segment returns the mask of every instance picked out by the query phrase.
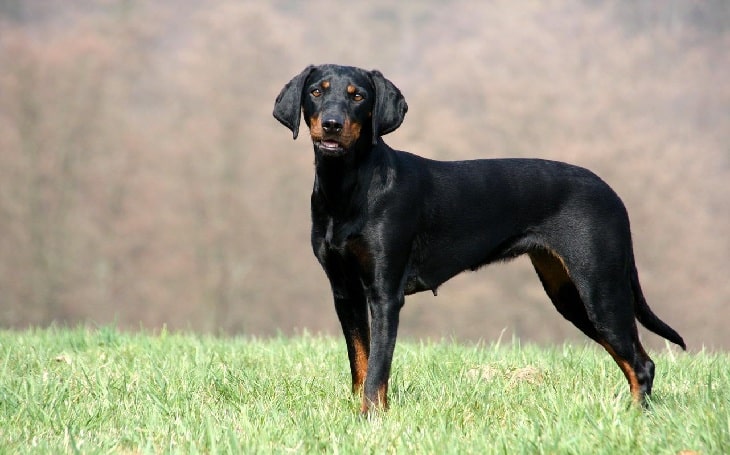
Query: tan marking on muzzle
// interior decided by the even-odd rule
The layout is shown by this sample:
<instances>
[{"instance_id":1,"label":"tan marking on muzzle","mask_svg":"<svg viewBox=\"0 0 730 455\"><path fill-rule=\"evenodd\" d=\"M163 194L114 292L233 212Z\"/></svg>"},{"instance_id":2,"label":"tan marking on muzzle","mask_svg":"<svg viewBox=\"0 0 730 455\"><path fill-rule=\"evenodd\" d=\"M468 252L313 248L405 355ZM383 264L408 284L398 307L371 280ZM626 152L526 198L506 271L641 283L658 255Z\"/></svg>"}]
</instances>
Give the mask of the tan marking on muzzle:
<instances>
[{"instance_id":1,"label":"tan marking on muzzle","mask_svg":"<svg viewBox=\"0 0 730 455\"><path fill-rule=\"evenodd\" d=\"M354 122L347 118L344 125L341 133L339 142L343 147L348 148L354 145L360 136L362 126L360 123Z\"/></svg>"},{"instance_id":2,"label":"tan marking on muzzle","mask_svg":"<svg viewBox=\"0 0 730 455\"><path fill-rule=\"evenodd\" d=\"M310 117L310 135L313 142L317 142L323 140L323 131L319 114L315 114Z\"/></svg>"},{"instance_id":3,"label":"tan marking on muzzle","mask_svg":"<svg viewBox=\"0 0 730 455\"><path fill-rule=\"evenodd\" d=\"M353 146L360 137L362 126L360 123L354 122L347 118L340 133L335 135L328 136L328 139L335 140L344 148L349 148ZM312 142L318 142L323 140L325 136L324 129L323 131L320 115L317 113L310 117L310 134Z\"/></svg>"}]
</instances>

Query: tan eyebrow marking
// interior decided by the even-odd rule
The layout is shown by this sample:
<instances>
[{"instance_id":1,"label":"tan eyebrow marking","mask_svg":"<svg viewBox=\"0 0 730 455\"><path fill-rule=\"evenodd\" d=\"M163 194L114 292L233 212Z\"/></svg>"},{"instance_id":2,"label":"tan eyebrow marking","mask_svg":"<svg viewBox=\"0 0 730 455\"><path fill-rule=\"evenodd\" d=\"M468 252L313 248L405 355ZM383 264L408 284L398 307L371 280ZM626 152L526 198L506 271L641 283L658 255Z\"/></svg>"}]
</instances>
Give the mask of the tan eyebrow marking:
<instances>
[{"instance_id":1,"label":"tan eyebrow marking","mask_svg":"<svg viewBox=\"0 0 730 455\"><path fill-rule=\"evenodd\" d=\"M325 89L328 89L330 86L330 81L324 81L321 83L321 87Z\"/></svg>"}]
</instances>

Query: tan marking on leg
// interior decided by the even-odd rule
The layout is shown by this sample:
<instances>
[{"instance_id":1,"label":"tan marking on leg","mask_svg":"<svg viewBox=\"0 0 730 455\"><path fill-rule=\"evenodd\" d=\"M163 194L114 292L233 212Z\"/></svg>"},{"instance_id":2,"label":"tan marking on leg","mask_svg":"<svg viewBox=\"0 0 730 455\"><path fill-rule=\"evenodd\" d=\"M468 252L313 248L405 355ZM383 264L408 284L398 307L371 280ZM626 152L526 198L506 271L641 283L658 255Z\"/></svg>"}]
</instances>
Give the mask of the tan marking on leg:
<instances>
[{"instance_id":1,"label":"tan marking on leg","mask_svg":"<svg viewBox=\"0 0 730 455\"><path fill-rule=\"evenodd\" d=\"M362 236L352 238L347 241L346 246L347 251L354 257L362 271L366 271L368 272L372 270L374 260L367 242L366 242Z\"/></svg>"},{"instance_id":2,"label":"tan marking on leg","mask_svg":"<svg viewBox=\"0 0 730 455\"><path fill-rule=\"evenodd\" d=\"M640 403L641 397L640 385L635 371L628 361L618 356L611 346L606 341L601 341L600 343L613 358L624 374L629 384L632 397L634 403Z\"/></svg>"},{"instance_id":3,"label":"tan marking on leg","mask_svg":"<svg viewBox=\"0 0 730 455\"><path fill-rule=\"evenodd\" d=\"M388 406L387 396L388 384L386 381L385 383L380 385L377 391L376 396L376 402L371 401L363 394L361 409L361 413L366 414L370 409L375 408L383 410L387 410Z\"/></svg>"},{"instance_id":4,"label":"tan marking on leg","mask_svg":"<svg viewBox=\"0 0 730 455\"><path fill-rule=\"evenodd\" d=\"M530 260L542 279L547 292L551 295L556 295L562 286L571 281L568 269L562 257L552 250L537 249L528 253Z\"/></svg>"},{"instance_id":5,"label":"tan marking on leg","mask_svg":"<svg viewBox=\"0 0 730 455\"><path fill-rule=\"evenodd\" d=\"M361 408L360 410L361 414L365 414L368 413L370 407L367 398L363 395L361 404Z\"/></svg>"},{"instance_id":6,"label":"tan marking on leg","mask_svg":"<svg viewBox=\"0 0 730 455\"><path fill-rule=\"evenodd\" d=\"M378 406L384 410L388 408L388 401L387 399L388 383L386 382L380 386L377 393Z\"/></svg>"},{"instance_id":7,"label":"tan marking on leg","mask_svg":"<svg viewBox=\"0 0 730 455\"><path fill-rule=\"evenodd\" d=\"M355 352L354 365L355 367L353 381L353 393L362 393L363 385L367 374L368 364L368 348L360 335L353 338L353 345Z\"/></svg>"}]
</instances>

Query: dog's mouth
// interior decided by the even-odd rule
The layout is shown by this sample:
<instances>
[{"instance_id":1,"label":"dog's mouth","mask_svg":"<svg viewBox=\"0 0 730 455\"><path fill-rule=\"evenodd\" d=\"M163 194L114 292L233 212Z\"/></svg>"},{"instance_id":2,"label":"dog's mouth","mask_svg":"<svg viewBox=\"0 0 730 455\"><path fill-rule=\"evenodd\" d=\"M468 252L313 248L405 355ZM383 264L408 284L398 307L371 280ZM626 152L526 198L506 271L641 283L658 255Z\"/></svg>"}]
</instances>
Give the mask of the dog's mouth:
<instances>
[{"instance_id":1,"label":"dog's mouth","mask_svg":"<svg viewBox=\"0 0 730 455\"><path fill-rule=\"evenodd\" d=\"M343 154L345 150L343 146L338 142L334 140L328 139L324 139L316 142L315 143L321 152L326 155L339 155Z\"/></svg>"}]
</instances>

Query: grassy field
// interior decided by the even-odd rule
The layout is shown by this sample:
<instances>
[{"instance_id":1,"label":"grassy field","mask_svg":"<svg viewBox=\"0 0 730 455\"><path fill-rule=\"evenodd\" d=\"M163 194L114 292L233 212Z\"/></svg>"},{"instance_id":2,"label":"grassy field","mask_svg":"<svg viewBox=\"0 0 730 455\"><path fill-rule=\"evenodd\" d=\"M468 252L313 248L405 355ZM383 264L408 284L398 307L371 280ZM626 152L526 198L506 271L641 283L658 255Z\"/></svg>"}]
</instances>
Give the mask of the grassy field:
<instances>
[{"instance_id":1,"label":"grassy field","mask_svg":"<svg viewBox=\"0 0 730 455\"><path fill-rule=\"evenodd\" d=\"M357 415L358 401L350 395L346 356L343 340L313 336L264 340L207 337L168 333L122 333L110 328L64 330L55 328L20 332L0 331L0 453L452 453L573 453L730 454L730 358L729 354L653 352L658 372L651 409L643 412L627 405L631 401L625 380L607 353L593 347L569 345L546 348L509 343L469 346L448 342L427 343L399 342L396 352L390 389L391 410L364 418Z\"/></svg>"}]
</instances>

